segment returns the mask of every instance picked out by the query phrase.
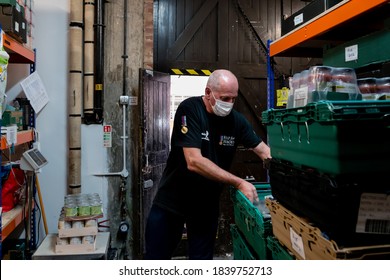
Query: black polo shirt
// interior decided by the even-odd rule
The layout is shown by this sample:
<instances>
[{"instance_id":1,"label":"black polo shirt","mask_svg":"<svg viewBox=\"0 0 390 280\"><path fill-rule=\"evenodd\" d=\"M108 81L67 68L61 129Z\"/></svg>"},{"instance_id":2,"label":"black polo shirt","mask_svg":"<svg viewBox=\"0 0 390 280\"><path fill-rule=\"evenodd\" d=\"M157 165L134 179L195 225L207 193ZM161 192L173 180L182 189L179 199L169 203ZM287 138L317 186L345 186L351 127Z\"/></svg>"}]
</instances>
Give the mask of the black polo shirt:
<instances>
[{"instance_id":1,"label":"black polo shirt","mask_svg":"<svg viewBox=\"0 0 390 280\"><path fill-rule=\"evenodd\" d=\"M201 97L192 97L183 101L179 106L176 112L175 116L171 142L171 150L159 185L159 189L154 201L159 206L181 215L205 214L211 211L218 211L220 194L222 190L222 184L210 180L195 173L188 170L183 151L183 147L193 147L201 149L202 155L209 159L223 169L229 170L238 144L248 148L254 148L262 141L254 132L252 127L242 114L234 110L226 117L219 117L213 114L208 113Z\"/></svg>"}]
</instances>

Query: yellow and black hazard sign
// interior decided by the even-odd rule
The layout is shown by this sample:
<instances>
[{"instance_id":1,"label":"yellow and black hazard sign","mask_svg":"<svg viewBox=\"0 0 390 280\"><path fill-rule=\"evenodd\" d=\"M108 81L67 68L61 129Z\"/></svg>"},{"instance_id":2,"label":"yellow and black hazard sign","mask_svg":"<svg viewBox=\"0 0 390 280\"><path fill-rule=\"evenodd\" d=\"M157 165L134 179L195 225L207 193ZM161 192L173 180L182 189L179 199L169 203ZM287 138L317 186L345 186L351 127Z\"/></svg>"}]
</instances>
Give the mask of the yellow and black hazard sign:
<instances>
[{"instance_id":1,"label":"yellow and black hazard sign","mask_svg":"<svg viewBox=\"0 0 390 280\"><path fill-rule=\"evenodd\" d=\"M174 68L172 69L171 70L171 74L176 75L185 75L202 76L208 76L213 72L212 70L200 69L182 69Z\"/></svg>"}]
</instances>

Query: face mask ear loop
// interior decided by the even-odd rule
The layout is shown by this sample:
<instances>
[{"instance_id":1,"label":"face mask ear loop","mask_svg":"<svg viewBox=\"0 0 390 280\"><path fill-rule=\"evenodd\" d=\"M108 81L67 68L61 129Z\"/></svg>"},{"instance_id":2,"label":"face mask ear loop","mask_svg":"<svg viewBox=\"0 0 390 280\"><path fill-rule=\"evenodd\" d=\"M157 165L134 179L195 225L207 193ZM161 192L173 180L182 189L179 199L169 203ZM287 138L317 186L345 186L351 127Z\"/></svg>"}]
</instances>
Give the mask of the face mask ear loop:
<instances>
[{"instance_id":1,"label":"face mask ear loop","mask_svg":"<svg viewBox=\"0 0 390 280\"><path fill-rule=\"evenodd\" d=\"M213 98L215 101L215 105L216 103L216 99L211 89L209 89L209 90L211 94L210 94ZM211 107L213 107L216 105L213 106L211 102L211 98L208 100Z\"/></svg>"}]
</instances>

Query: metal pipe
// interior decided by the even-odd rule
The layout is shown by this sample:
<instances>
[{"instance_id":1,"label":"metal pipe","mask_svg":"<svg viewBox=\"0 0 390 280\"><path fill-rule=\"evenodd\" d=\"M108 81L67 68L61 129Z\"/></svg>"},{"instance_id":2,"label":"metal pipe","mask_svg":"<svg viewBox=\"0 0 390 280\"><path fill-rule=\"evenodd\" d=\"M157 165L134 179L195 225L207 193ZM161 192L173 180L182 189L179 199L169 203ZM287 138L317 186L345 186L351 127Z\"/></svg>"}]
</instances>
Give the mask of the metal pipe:
<instances>
[{"instance_id":1,"label":"metal pipe","mask_svg":"<svg viewBox=\"0 0 390 280\"><path fill-rule=\"evenodd\" d=\"M123 179L128 177L127 163L126 158L127 160L126 151L126 142L128 138L126 134L126 108L130 102L130 97L126 94L127 82L127 72L126 61L128 57L127 52L127 43L126 45L127 37L127 0L124 0L124 31L123 29L124 35L124 42L123 46L124 48L124 52L122 56L123 60L123 91L118 104L122 105L122 129L123 133L121 137L122 139L122 144L123 148L122 151L123 157L122 162L123 160L123 166L122 171L118 172L103 173L93 174L96 176L121 176Z\"/></svg>"},{"instance_id":2,"label":"metal pipe","mask_svg":"<svg viewBox=\"0 0 390 280\"><path fill-rule=\"evenodd\" d=\"M82 96L83 88L83 44L84 22L84 0L71 0L70 3L70 36L69 40L70 48L70 54L69 77L70 83L69 87L68 118L69 147L68 158L68 192L73 194L81 192L81 126L83 114L83 100Z\"/></svg>"},{"instance_id":3,"label":"metal pipe","mask_svg":"<svg viewBox=\"0 0 390 280\"><path fill-rule=\"evenodd\" d=\"M94 107L95 123L103 123L103 115L104 93L103 81L104 77L104 15L104 0L96 0L95 9L95 49L94 53L95 69L95 77L94 100Z\"/></svg>"},{"instance_id":4,"label":"metal pipe","mask_svg":"<svg viewBox=\"0 0 390 280\"><path fill-rule=\"evenodd\" d=\"M123 154L123 167L121 171L119 172L115 172L103 173L93 174L96 176L120 176L123 178L127 178L129 173L128 172L127 168L126 153L126 142L128 138L126 134L126 108L129 103L129 99L128 96L121 96L120 99L120 103L122 106L122 119L123 117L122 124L122 129L123 133L121 137L122 138L122 142L123 150L122 148Z\"/></svg>"},{"instance_id":5,"label":"metal pipe","mask_svg":"<svg viewBox=\"0 0 390 280\"><path fill-rule=\"evenodd\" d=\"M83 40L84 44L83 63L84 84L83 99L83 120L85 124L92 124L96 123L96 119L94 111L94 104L95 72L95 58L94 54L96 42L95 41L95 29L94 25L95 21L95 0L85 0L84 3L84 35Z\"/></svg>"},{"instance_id":6,"label":"metal pipe","mask_svg":"<svg viewBox=\"0 0 390 280\"><path fill-rule=\"evenodd\" d=\"M128 101L125 101L127 102L122 104L123 120L122 122L123 126L123 134L122 138L123 148L123 170L122 168L121 176L126 178L128 176L128 172L126 168L127 163L126 158L126 142L128 138L128 137L126 134L126 107L128 103Z\"/></svg>"},{"instance_id":7,"label":"metal pipe","mask_svg":"<svg viewBox=\"0 0 390 280\"><path fill-rule=\"evenodd\" d=\"M126 62L128 58L127 51L127 0L124 0L124 22L123 26L124 30L123 31L124 35L123 42L123 48L124 52L122 56L123 60L123 90L122 95L128 95L126 94L127 80L127 71Z\"/></svg>"}]
</instances>

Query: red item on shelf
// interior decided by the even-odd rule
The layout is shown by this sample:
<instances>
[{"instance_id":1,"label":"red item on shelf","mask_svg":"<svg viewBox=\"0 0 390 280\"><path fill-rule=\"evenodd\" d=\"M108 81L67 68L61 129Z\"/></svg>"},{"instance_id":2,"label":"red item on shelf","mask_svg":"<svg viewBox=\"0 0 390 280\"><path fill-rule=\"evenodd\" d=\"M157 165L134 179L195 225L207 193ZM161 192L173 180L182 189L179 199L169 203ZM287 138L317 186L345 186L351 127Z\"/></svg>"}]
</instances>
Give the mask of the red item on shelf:
<instances>
[{"instance_id":1,"label":"red item on shelf","mask_svg":"<svg viewBox=\"0 0 390 280\"><path fill-rule=\"evenodd\" d=\"M24 171L16 167L12 167L12 170L9 171L7 175L2 178L2 211L7 212L13 209L20 201L23 195L23 189L25 181Z\"/></svg>"}]
</instances>

